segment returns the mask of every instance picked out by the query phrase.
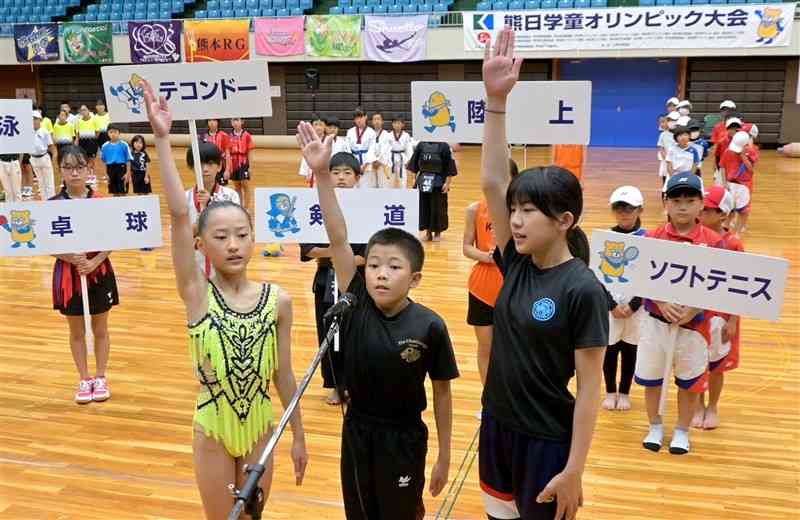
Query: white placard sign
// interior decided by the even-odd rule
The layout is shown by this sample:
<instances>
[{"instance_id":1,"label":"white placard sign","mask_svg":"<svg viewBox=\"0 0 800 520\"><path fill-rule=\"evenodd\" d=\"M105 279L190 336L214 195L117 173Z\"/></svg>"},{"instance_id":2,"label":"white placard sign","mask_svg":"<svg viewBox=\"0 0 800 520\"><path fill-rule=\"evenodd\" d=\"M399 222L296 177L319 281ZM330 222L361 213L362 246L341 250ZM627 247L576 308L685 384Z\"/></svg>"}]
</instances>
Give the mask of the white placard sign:
<instances>
[{"instance_id":1,"label":"white placard sign","mask_svg":"<svg viewBox=\"0 0 800 520\"><path fill-rule=\"evenodd\" d=\"M275 188L256 188L255 193L255 225L257 242L329 243L318 201L317 190L312 188ZM348 238L351 243L366 243L374 233L387 227L400 228L416 236L418 232L419 212L419 195L416 190L404 189L337 189L336 193L347 224Z\"/></svg>"},{"instance_id":2,"label":"white placard sign","mask_svg":"<svg viewBox=\"0 0 800 520\"><path fill-rule=\"evenodd\" d=\"M158 95L164 96L170 105L173 120L189 120L230 117L268 117L272 115L271 92L266 61L239 61L233 62L117 66L102 67L101 71L108 110L114 122L147 122L141 79L146 79L150 83Z\"/></svg>"},{"instance_id":3,"label":"white placard sign","mask_svg":"<svg viewBox=\"0 0 800 520\"><path fill-rule=\"evenodd\" d=\"M0 204L0 257L13 256L32 256L159 247L162 243L162 231L159 198L155 196L100 198Z\"/></svg>"},{"instance_id":4,"label":"white placard sign","mask_svg":"<svg viewBox=\"0 0 800 520\"><path fill-rule=\"evenodd\" d=\"M518 144L588 144L590 139L591 117L591 81L534 81L517 83L508 99L506 122L508 142ZM486 115L485 89L481 81L440 81L436 82L412 82L412 115L414 138L419 141L431 141L457 143L481 143L483 139L483 127Z\"/></svg>"},{"instance_id":5,"label":"white placard sign","mask_svg":"<svg viewBox=\"0 0 800 520\"><path fill-rule=\"evenodd\" d=\"M34 137L32 111L32 101L28 99L1 99L0 104L0 154L10 154L29 153L33 151Z\"/></svg>"},{"instance_id":6,"label":"white placard sign","mask_svg":"<svg viewBox=\"0 0 800 520\"><path fill-rule=\"evenodd\" d=\"M598 230L591 234L591 267L598 278L610 292L624 295L628 297L639 296L737 315L775 321L779 320L783 303L789 264L786 259L736 252L720 249Z\"/></svg>"}]
</instances>

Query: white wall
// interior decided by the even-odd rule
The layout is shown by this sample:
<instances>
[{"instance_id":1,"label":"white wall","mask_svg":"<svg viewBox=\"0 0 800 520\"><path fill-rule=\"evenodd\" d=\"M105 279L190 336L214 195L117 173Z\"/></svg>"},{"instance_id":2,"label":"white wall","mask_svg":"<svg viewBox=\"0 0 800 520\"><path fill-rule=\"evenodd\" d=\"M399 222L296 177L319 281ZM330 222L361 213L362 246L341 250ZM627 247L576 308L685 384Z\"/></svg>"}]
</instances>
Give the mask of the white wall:
<instances>
[{"instance_id":1,"label":"white wall","mask_svg":"<svg viewBox=\"0 0 800 520\"><path fill-rule=\"evenodd\" d=\"M791 45L785 47L712 49L653 49L631 50L553 51L521 52L520 55L526 58L544 59L557 58L625 58L648 57L695 57L724 56L800 56L800 20L794 20ZM431 61L444 60L482 60L482 52L468 52L464 48L462 27L429 28L428 37L427 59ZM131 62L128 35L114 35L113 42L115 63L123 64ZM13 38L0 38L0 65L17 65ZM279 62L301 62L338 61L330 59L302 56L285 57L270 57L268 61ZM254 34L250 33L250 43L253 59L263 60L268 58L254 55ZM47 63L63 63L63 40L61 41L62 60ZM364 61L356 59L347 59L342 61Z\"/></svg>"}]
</instances>

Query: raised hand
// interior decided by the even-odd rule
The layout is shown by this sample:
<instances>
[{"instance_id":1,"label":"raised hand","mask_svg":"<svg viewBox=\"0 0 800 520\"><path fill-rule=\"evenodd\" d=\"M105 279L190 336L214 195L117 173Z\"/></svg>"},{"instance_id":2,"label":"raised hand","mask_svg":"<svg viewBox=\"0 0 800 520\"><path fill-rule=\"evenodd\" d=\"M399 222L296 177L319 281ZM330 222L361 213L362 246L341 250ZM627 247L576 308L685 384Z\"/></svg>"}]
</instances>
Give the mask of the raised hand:
<instances>
[{"instance_id":1,"label":"raised hand","mask_svg":"<svg viewBox=\"0 0 800 520\"><path fill-rule=\"evenodd\" d=\"M326 136L322 142L314 130L312 125L302 120L298 125L297 130L297 140L301 148L304 157L312 172L328 172L332 150L333 136Z\"/></svg>"},{"instance_id":2,"label":"raised hand","mask_svg":"<svg viewBox=\"0 0 800 520\"><path fill-rule=\"evenodd\" d=\"M485 47L482 75L487 98L500 98L505 99L518 81L523 58L514 58L515 34L507 25L498 35L493 49L489 43Z\"/></svg>"},{"instance_id":3,"label":"raised hand","mask_svg":"<svg viewBox=\"0 0 800 520\"><path fill-rule=\"evenodd\" d=\"M142 80L144 92L146 112L155 137L160 138L167 137L170 131L172 122L172 116L165 98L162 96L157 97L148 81Z\"/></svg>"}]
</instances>

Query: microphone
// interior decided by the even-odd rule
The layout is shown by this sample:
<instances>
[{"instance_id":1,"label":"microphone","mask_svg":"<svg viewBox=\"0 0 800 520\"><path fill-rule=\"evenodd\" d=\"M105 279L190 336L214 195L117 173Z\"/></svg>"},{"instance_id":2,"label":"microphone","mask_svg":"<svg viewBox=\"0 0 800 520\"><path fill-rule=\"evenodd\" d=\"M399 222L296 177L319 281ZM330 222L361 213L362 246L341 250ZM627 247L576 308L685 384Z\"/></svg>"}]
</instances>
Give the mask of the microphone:
<instances>
[{"instance_id":1,"label":"microphone","mask_svg":"<svg viewBox=\"0 0 800 520\"><path fill-rule=\"evenodd\" d=\"M356 296L349 292L341 295L338 301L331 307L328 310L324 315L323 319L326 320L332 317L340 317L340 318L350 311L356 305L357 301Z\"/></svg>"}]
</instances>

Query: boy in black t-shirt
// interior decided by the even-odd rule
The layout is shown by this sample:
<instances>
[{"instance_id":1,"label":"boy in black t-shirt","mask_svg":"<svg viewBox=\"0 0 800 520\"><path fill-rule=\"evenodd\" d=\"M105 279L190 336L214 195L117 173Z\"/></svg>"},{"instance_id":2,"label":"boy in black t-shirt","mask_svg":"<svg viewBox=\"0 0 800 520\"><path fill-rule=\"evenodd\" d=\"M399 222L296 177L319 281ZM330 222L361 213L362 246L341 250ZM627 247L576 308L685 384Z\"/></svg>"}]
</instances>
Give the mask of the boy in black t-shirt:
<instances>
[{"instance_id":1,"label":"boy in black t-shirt","mask_svg":"<svg viewBox=\"0 0 800 520\"><path fill-rule=\"evenodd\" d=\"M309 123L298 124L298 140L317 181L319 199L339 286L356 295L357 305L343 323L341 334L345 387L351 399L343 427L341 474L347 520L421 520L425 514L422 499L428 431L420 415L427 405L424 383L426 373L432 380L434 408L438 434L439 455L431 474L430 493L436 497L444 487L448 478L452 424L452 404L450 380L459 376L446 325L435 312L408 299L408 292L420 283L424 251L418 239L401 230L390 228L374 233L367 246L365 275L357 273L355 258L347 238L347 227L333 189L332 177L328 172L332 141L330 136L322 143Z\"/></svg>"}]
</instances>

